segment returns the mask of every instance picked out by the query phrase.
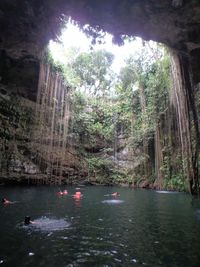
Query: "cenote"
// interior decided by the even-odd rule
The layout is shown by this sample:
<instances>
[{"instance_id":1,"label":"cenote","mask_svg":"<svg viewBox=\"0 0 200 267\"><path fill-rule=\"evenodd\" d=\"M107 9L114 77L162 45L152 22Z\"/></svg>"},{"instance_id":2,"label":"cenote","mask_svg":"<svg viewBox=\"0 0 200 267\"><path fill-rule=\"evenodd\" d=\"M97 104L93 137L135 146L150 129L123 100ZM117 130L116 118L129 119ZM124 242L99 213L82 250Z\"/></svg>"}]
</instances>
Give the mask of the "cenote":
<instances>
[{"instance_id":1,"label":"cenote","mask_svg":"<svg viewBox=\"0 0 200 267\"><path fill-rule=\"evenodd\" d=\"M83 197L79 200L74 199L72 195L76 191L75 187L61 188L69 190L67 196L58 196L58 187L9 187L0 189L0 196L5 195L16 203L8 205L1 205L0 210L1 217L0 226L0 265L5 266L50 266L57 266L61 267L68 266L148 266L156 267L161 266L198 267L200 262L199 248L200 232L200 208L187 193L168 193L151 190L122 188L114 187L80 187ZM23 226L23 220L27 214L37 223L30 226ZM110 196L115 190L121 194L116 198Z\"/></svg>"},{"instance_id":2,"label":"cenote","mask_svg":"<svg viewBox=\"0 0 200 267\"><path fill-rule=\"evenodd\" d=\"M154 0L111 0L107 1L99 0L31 0L27 1L15 0L0 0L0 200L0 267L47 267L116 267L142 266L157 267L200 267L200 200L194 197L200 196L200 8L200 1L166 0L162 1ZM30 215L32 223L24 226L24 219L28 220Z\"/></svg>"}]
</instances>

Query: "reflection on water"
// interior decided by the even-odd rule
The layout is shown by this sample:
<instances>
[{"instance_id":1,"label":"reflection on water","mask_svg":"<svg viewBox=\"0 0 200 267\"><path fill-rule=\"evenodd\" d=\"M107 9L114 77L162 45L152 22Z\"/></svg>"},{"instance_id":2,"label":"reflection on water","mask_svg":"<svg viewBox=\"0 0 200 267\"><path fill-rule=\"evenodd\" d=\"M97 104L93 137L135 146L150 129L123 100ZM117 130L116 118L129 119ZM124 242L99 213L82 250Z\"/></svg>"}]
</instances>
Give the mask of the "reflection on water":
<instances>
[{"instance_id":1,"label":"reflection on water","mask_svg":"<svg viewBox=\"0 0 200 267\"><path fill-rule=\"evenodd\" d=\"M124 202L123 200L112 199L110 200L103 200L102 203L113 204L120 204Z\"/></svg>"},{"instance_id":2,"label":"reflection on water","mask_svg":"<svg viewBox=\"0 0 200 267\"><path fill-rule=\"evenodd\" d=\"M9 199L19 201L13 205L0 205L0 266L4 267L56 267L127 267L140 267L144 266L151 267L200 267L199 245L200 237L199 205L197 201L191 201L191 197L186 194L172 194L143 190L133 190L126 188L102 187L84 187L84 196L77 201L73 196L76 191L75 187L67 187L68 195L60 198L56 193L60 190L56 187L18 187L14 188L0 188L0 195L5 196ZM22 222L28 213L36 223L29 226L22 226ZM111 197L112 192L119 192L121 199L115 199ZM61 192L66 188L62 187Z\"/></svg>"},{"instance_id":3,"label":"reflection on water","mask_svg":"<svg viewBox=\"0 0 200 267\"><path fill-rule=\"evenodd\" d=\"M31 252L29 252L28 255L30 256L34 256L35 254Z\"/></svg>"},{"instance_id":4,"label":"reflection on water","mask_svg":"<svg viewBox=\"0 0 200 267\"><path fill-rule=\"evenodd\" d=\"M167 194L176 194L180 192L174 191L168 191L160 190L155 191L158 193Z\"/></svg>"},{"instance_id":5,"label":"reflection on water","mask_svg":"<svg viewBox=\"0 0 200 267\"><path fill-rule=\"evenodd\" d=\"M81 198L74 198L74 202L76 207L81 207Z\"/></svg>"}]
</instances>

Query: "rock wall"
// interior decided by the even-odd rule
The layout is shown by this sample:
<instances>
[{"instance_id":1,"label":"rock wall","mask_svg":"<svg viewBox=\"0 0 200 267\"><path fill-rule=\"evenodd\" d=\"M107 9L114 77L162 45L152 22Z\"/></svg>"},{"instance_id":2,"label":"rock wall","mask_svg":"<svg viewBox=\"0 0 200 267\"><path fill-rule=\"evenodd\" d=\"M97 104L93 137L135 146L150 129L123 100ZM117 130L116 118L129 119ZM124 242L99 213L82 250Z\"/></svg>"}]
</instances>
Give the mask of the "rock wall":
<instances>
[{"instance_id":1,"label":"rock wall","mask_svg":"<svg viewBox=\"0 0 200 267\"><path fill-rule=\"evenodd\" d=\"M49 176L47 153L49 144L40 144L40 148L39 152L37 150L37 145L33 140L38 119L36 116L36 108L35 95L36 91L33 82L33 86L20 86L21 80L14 79L12 80L4 80L5 84L0 83L0 182L5 183L38 183L53 184L63 182L70 183L85 175L86 170L84 162L74 147L78 145L72 139L67 146L67 150L63 159L62 178L58 178L58 173L56 176L55 173L56 165L58 164L57 169L60 163L55 163L52 173ZM54 146L54 154L56 155L60 153L60 146ZM38 154L40 152L43 156L38 160ZM41 135L36 138L42 139ZM30 77L26 77L28 82ZM27 95L30 90L31 94ZM15 80L17 84L13 84Z\"/></svg>"},{"instance_id":2,"label":"rock wall","mask_svg":"<svg viewBox=\"0 0 200 267\"><path fill-rule=\"evenodd\" d=\"M32 130L32 126L34 121L34 108L35 104L31 101L26 98L22 97L23 91L26 95L27 90L24 91L24 87L21 87L12 85L2 85L1 83L0 88L0 152L0 179L9 178L11 179L16 178L20 178L23 174L30 175L39 173L37 166L32 162L31 157L31 153L28 146Z\"/></svg>"}]
</instances>

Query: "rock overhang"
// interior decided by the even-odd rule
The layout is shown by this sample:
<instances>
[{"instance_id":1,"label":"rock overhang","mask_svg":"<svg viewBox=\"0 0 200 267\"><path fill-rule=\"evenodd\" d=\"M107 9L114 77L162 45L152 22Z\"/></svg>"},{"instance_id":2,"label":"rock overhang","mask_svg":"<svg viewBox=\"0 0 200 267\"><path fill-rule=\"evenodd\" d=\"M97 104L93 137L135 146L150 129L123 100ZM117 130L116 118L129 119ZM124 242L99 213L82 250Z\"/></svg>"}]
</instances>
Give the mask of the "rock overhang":
<instances>
[{"instance_id":1,"label":"rock overhang","mask_svg":"<svg viewBox=\"0 0 200 267\"><path fill-rule=\"evenodd\" d=\"M41 56L41 52L48 43L50 39L56 39L64 25L63 16L70 16L81 25L88 24L113 34L116 40L120 41L120 35L139 36L146 40L152 40L163 43L181 53L189 55L192 50L194 55L200 53L193 50L199 51L200 47L200 2L197 0L164 0L160 1L156 0L111 0L107 1L97 0L42 0L31 0L27 1L15 0L1 0L0 5L0 49L5 51L13 58L21 58L28 55L29 56L38 58ZM196 69L197 62L193 59Z\"/></svg>"}]
</instances>

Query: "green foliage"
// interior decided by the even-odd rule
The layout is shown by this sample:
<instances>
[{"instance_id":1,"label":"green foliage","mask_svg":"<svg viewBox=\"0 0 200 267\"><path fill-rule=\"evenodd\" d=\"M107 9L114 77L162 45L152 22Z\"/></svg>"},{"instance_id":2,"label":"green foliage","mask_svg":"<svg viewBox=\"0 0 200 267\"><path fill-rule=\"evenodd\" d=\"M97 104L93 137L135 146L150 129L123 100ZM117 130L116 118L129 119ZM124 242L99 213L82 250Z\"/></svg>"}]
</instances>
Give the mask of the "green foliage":
<instances>
[{"instance_id":1,"label":"green foliage","mask_svg":"<svg viewBox=\"0 0 200 267\"><path fill-rule=\"evenodd\" d=\"M164 180L164 188L168 189L166 190L171 190L186 191L187 189L186 181L184 180L183 176L179 175L173 175L173 176L169 178Z\"/></svg>"},{"instance_id":2,"label":"green foliage","mask_svg":"<svg viewBox=\"0 0 200 267\"><path fill-rule=\"evenodd\" d=\"M161 45L152 46L144 42L144 46L136 55L132 55L127 58L126 64L121 70L119 75L114 74L111 67L113 60L113 55L105 50L96 51L92 51L81 53L72 48L67 54L65 67L56 64L56 68L62 71L70 84L76 88L72 96L72 116L70 122L70 131L79 140L80 144L79 150L88 163L89 175L102 183L130 183L139 184L146 181L150 184L154 183L155 179L153 163L154 159L150 159L155 155L149 155L145 148L145 144L147 147L153 142L155 134L155 130L163 115L166 111L169 103L170 75L170 63L168 55ZM185 185L181 176L177 175L177 170L172 172L171 168L176 169L172 164L171 145L169 141L163 137L162 141L162 152L163 157L160 169L164 178L164 186L169 189L176 189L180 190L184 189ZM111 155L117 151L116 139L117 141L119 136L126 138L126 146L130 148L134 151L138 149L142 152L134 156L133 160L140 163L136 169L129 173L129 170L122 171L113 161ZM175 164L180 166L178 157ZM137 172L135 176L133 172Z\"/></svg>"},{"instance_id":3,"label":"green foliage","mask_svg":"<svg viewBox=\"0 0 200 267\"><path fill-rule=\"evenodd\" d=\"M95 179L96 182L106 184L115 184L117 185L126 183L127 184L132 184L133 180L133 179L132 175L128 174L127 173L122 171L115 168L113 161L107 158L104 158L96 156L97 157L88 157L87 159L89 171L89 175L90 179Z\"/></svg>"},{"instance_id":4,"label":"green foliage","mask_svg":"<svg viewBox=\"0 0 200 267\"><path fill-rule=\"evenodd\" d=\"M107 159L102 158L98 157L91 157L87 159L89 170L90 173L96 172L100 172L101 174L103 173L105 175L109 175L112 169L112 162Z\"/></svg>"},{"instance_id":5,"label":"green foliage","mask_svg":"<svg viewBox=\"0 0 200 267\"><path fill-rule=\"evenodd\" d=\"M59 61L54 60L54 59L49 49L46 50L48 51L44 55L43 61L50 65L52 69L53 70L61 75L62 75L64 81L65 80L71 87L75 87L79 86L80 82L79 78L78 77L75 72L74 68L71 66L73 65L76 58L78 52L77 48L73 47L71 47L65 52L66 63L64 64Z\"/></svg>"},{"instance_id":6,"label":"green foliage","mask_svg":"<svg viewBox=\"0 0 200 267\"><path fill-rule=\"evenodd\" d=\"M78 55L74 62L72 66L79 82L79 87L82 87L86 92L96 96L101 95L99 96L104 96L109 93L109 89L111 88L114 75L114 74L111 70L111 65L113 61L114 56L111 53L104 50L100 50L98 51L94 51L82 53Z\"/></svg>"},{"instance_id":7,"label":"green foliage","mask_svg":"<svg viewBox=\"0 0 200 267\"><path fill-rule=\"evenodd\" d=\"M169 67L170 65L168 56L166 55L161 57L158 53L158 59L152 59L144 49L140 54L134 57L132 56L127 59L126 66L121 70L116 88L119 100L120 114L119 119L129 133L131 132L130 140L130 145L135 146L142 143L144 139L151 139L154 134L154 131L160 116L166 109L168 105L168 100L170 84Z\"/></svg>"},{"instance_id":8,"label":"green foliage","mask_svg":"<svg viewBox=\"0 0 200 267\"><path fill-rule=\"evenodd\" d=\"M115 125L113 117L115 113L116 106L109 103L102 100L104 99L98 99L98 101L92 98L87 97L82 93L77 91L74 96L74 105L73 120L71 126L71 131L75 133L80 136L81 140L85 139L91 143L95 143L95 141L98 138L105 141L105 144L110 142L112 143L113 136L115 127Z\"/></svg>"}]
</instances>

